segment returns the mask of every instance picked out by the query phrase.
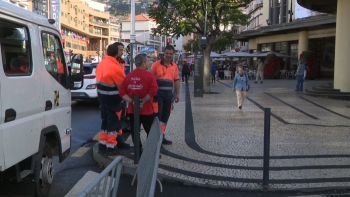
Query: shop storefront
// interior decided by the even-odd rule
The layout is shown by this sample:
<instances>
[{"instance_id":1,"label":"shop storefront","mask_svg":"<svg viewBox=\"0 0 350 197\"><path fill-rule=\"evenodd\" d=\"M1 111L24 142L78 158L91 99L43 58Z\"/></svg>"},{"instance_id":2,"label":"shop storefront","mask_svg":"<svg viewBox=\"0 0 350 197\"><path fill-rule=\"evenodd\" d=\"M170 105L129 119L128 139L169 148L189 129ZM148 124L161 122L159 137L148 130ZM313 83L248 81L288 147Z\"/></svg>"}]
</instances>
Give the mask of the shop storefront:
<instances>
[{"instance_id":1,"label":"shop storefront","mask_svg":"<svg viewBox=\"0 0 350 197\"><path fill-rule=\"evenodd\" d=\"M334 73L335 42L335 23L336 19L334 15L320 15L322 16L309 17L301 21L297 21L285 24L272 25L263 27L257 30L244 32L236 39L242 41L249 42L249 52L257 52L255 51L267 52L272 51L290 56L288 57L280 58L280 70L289 70L296 69L300 54L304 51L311 50L316 60L316 65L321 77L333 77Z\"/></svg>"}]
</instances>

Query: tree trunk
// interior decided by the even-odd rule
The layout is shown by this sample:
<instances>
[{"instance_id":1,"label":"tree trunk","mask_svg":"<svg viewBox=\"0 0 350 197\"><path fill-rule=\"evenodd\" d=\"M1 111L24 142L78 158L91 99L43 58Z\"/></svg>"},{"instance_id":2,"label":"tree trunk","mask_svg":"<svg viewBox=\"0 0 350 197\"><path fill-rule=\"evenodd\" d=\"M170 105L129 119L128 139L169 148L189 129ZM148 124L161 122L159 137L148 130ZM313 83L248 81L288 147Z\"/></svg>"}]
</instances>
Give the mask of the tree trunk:
<instances>
[{"instance_id":1,"label":"tree trunk","mask_svg":"<svg viewBox=\"0 0 350 197\"><path fill-rule=\"evenodd\" d=\"M203 83L204 93L210 93L211 91L211 71L211 59L210 54L212 50L214 42L215 42L215 38L211 37L209 37L208 44L204 52L204 72Z\"/></svg>"},{"instance_id":2,"label":"tree trunk","mask_svg":"<svg viewBox=\"0 0 350 197\"><path fill-rule=\"evenodd\" d=\"M206 50L204 52L204 78L203 76L204 93L209 93L211 92L210 83L211 75L210 70L210 57L211 47L207 46Z\"/></svg>"}]
</instances>

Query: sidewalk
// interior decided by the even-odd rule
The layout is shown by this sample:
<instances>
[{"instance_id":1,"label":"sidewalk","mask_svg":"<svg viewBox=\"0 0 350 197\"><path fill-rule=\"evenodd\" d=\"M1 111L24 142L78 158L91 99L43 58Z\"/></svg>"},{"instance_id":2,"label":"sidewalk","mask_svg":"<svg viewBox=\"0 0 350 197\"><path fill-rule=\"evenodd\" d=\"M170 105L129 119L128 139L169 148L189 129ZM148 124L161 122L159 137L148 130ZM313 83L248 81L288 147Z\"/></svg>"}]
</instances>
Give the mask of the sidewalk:
<instances>
[{"instance_id":1,"label":"sidewalk","mask_svg":"<svg viewBox=\"0 0 350 197\"><path fill-rule=\"evenodd\" d=\"M163 146L158 171L160 179L178 182L188 185L193 185L216 188L233 188L242 190L262 190L262 183L264 116L263 108L271 108L270 183L270 190L321 190L341 188L350 186L350 141L350 101L331 100L306 96L299 92L294 92L295 86L295 80L265 80L263 84L255 84L251 82L251 88L243 105L243 111L237 110L236 97L231 88L232 80L223 80L212 84L211 90L219 94L205 94L203 98L193 98L193 80L187 85L181 82L181 100L175 107L168 124L166 134L166 138L174 142L171 146ZM124 173L133 174L134 170L132 150L124 155ZM93 156L100 166L106 166L115 158L98 155L96 143L94 147ZM307 81L305 84L306 88L326 83L329 81ZM146 138L145 134L142 130L141 134L142 142ZM126 141L132 145L130 137Z\"/></svg>"}]
</instances>

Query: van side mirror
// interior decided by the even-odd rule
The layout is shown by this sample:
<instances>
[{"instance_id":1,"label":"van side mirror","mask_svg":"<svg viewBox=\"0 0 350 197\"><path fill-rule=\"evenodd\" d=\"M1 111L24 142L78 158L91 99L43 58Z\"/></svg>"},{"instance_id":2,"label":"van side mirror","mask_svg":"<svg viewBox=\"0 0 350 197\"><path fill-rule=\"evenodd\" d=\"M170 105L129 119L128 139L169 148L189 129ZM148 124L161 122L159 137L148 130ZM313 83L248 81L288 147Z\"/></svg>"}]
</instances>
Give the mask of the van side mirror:
<instances>
[{"instance_id":1,"label":"van side mirror","mask_svg":"<svg viewBox=\"0 0 350 197\"><path fill-rule=\"evenodd\" d=\"M71 61L70 78L70 86L71 90L75 90L80 89L83 87L84 72L83 61L83 56L80 54L74 54Z\"/></svg>"}]
</instances>

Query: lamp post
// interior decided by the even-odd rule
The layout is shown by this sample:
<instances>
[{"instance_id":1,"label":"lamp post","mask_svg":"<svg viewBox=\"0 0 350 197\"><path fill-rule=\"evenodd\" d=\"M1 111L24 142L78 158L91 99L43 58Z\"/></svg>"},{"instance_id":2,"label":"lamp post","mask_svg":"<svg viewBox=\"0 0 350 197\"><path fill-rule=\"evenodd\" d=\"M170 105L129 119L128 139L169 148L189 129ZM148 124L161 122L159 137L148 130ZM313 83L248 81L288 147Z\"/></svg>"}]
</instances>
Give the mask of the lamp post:
<instances>
[{"instance_id":1,"label":"lamp post","mask_svg":"<svg viewBox=\"0 0 350 197\"><path fill-rule=\"evenodd\" d=\"M135 0L131 0L131 20L130 22L131 26L130 43L130 71L134 70L133 69L134 57L134 44L136 39L135 32Z\"/></svg>"}]
</instances>

